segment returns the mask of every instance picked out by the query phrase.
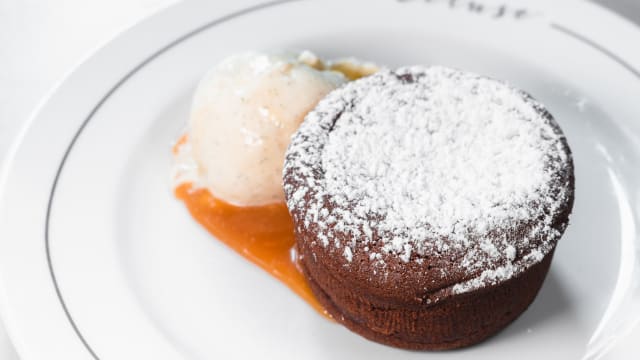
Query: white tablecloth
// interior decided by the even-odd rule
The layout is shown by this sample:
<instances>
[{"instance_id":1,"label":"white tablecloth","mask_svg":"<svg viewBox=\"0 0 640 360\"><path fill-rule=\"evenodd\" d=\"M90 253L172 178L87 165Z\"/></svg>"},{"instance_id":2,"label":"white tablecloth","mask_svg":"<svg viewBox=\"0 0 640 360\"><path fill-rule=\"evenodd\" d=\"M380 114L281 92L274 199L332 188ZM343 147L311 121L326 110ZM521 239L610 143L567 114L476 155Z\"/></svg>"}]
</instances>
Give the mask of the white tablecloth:
<instances>
[{"instance_id":1,"label":"white tablecloth","mask_svg":"<svg viewBox=\"0 0 640 360\"><path fill-rule=\"evenodd\" d=\"M145 17L180 0L0 0L0 166L3 162L9 145L27 119L47 93L72 69L95 50L119 33ZM640 0L599 0L597 1L616 10L640 24ZM0 325L0 360L17 360L18 358L1 324Z\"/></svg>"}]
</instances>

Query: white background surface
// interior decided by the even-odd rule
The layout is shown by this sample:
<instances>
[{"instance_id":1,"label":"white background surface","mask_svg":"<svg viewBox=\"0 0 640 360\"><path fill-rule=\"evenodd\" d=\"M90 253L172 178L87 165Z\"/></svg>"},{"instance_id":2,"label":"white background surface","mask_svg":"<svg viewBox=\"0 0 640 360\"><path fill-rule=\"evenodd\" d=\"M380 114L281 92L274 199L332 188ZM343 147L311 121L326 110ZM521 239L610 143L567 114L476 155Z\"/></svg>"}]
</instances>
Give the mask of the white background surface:
<instances>
[{"instance_id":1,"label":"white background surface","mask_svg":"<svg viewBox=\"0 0 640 360\"><path fill-rule=\"evenodd\" d=\"M96 49L122 31L147 16L177 1L178 0L0 0L0 165L2 165L10 143L44 96L73 68ZM640 24L640 0L601 0L600 2L616 10ZM0 360L15 360L17 357L0 323Z\"/></svg>"}]
</instances>

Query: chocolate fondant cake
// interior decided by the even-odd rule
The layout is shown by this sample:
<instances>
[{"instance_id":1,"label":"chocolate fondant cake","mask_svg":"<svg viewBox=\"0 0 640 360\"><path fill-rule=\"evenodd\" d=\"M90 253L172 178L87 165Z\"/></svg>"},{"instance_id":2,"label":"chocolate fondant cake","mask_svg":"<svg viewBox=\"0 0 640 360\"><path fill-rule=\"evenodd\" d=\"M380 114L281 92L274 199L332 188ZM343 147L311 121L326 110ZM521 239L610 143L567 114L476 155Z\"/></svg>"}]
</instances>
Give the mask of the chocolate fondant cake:
<instances>
[{"instance_id":1,"label":"chocolate fondant cake","mask_svg":"<svg viewBox=\"0 0 640 360\"><path fill-rule=\"evenodd\" d=\"M300 263L316 296L334 318L355 332L377 342L408 349L448 349L472 345L498 332L522 313L534 299L548 271L555 246L567 226L574 199L574 176L570 150L561 130L546 108L527 94L504 83L481 76L447 68L418 66L382 71L334 90L308 115L288 147L284 170L284 188L289 209L293 218Z\"/></svg>"}]
</instances>

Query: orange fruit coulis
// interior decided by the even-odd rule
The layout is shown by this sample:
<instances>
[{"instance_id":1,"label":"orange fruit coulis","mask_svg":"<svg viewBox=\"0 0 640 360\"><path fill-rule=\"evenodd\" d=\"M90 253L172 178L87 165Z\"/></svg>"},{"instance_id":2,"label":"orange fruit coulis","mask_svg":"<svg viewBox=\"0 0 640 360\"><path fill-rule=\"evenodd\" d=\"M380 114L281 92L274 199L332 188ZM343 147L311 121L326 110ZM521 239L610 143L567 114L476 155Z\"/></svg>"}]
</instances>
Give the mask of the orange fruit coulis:
<instances>
[{"instance_id":1,"label":"orange fruit coulis","mask_svg":"<svg viewBox=\"0 0 640 360\"><path fill-rule=\"evenodd\" d=\"M238 206L228 203L213 196L207 189L195 188L189 183L183 183L175 189L175 196L183 201L193 218L217 239L282 282L320 313L326 317L330 317L325 310L318 302L312 292L305 277L299 267L295 247L294 226L286 205L282 203L272 204L261 206ZM185 140L184 136L176 145L175 151Z\"/></svg>"}]
</instances>

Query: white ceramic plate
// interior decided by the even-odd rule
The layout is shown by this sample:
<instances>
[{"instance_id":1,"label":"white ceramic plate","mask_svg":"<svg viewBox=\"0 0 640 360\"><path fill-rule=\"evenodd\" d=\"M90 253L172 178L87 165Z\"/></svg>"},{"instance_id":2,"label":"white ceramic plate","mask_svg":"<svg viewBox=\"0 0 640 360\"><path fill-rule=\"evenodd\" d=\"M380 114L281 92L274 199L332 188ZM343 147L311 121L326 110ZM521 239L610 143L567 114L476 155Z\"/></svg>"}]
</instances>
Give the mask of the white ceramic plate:
<instances>
[{"instance_id":1,"label":"white ceramic plate","mask_svg":"<svg viewBox=\"0 0 640 360\"><path fill-rule=\"evenodd\" d=\"M281 1L259 4L249 1L186 3L169 9L123 34L77 69L39 111L22 134L2 179L0 211L0 263L2 311L11 336L23 359L198 359L229 358L305 359L398 358L465 359L592 359L606 353L638 323L640 184L640 64L639 29L591 3L576 1L469 1L465 0ZM185 124L191 94L200 76L223 56L246 49L307 49L326 57L355 56L391 66L420 63L460 67L507 80L546 103L563 128L575 155L577 186L576 203L569 230L559 244L550 274L537 300L524 315L497 336L477 346L463 350L428 354L402 351L367 341L322 318L282 285L217 242L190 218L182 204L174 199L169 182L170 146Z\"/></svg>"}]
</instances>

